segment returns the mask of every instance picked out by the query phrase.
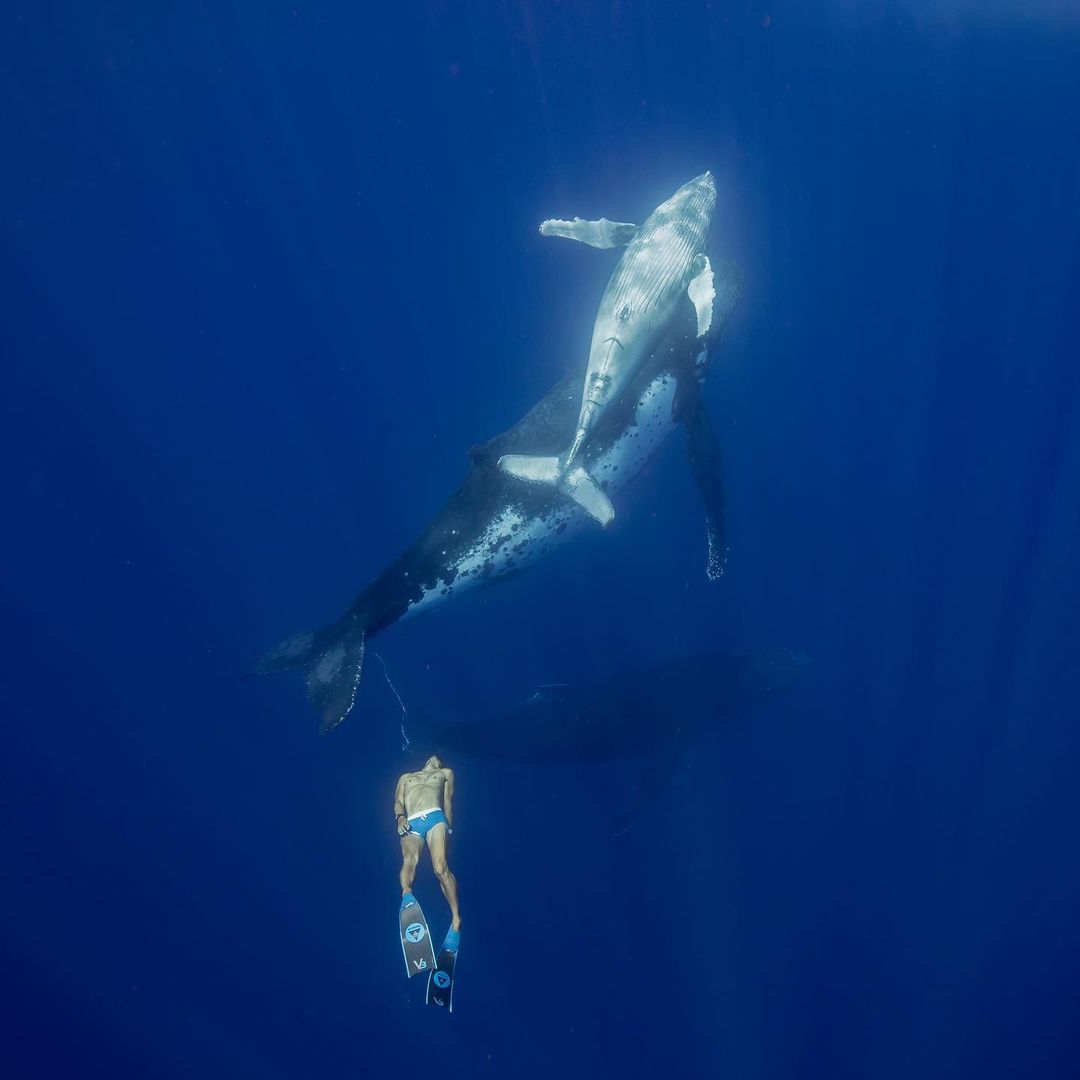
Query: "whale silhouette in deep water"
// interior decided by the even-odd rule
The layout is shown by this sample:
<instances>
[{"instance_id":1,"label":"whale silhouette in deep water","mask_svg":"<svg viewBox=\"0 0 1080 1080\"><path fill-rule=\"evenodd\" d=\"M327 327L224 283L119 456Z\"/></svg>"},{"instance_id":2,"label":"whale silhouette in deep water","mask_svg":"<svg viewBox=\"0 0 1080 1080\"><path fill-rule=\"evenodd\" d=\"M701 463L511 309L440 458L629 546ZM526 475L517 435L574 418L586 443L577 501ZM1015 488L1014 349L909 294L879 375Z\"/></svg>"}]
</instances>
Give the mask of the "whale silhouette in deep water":
<instances>
[{"instance_id":1,"label":"whale silhouette in deep water","mask_svg":"<svg viewBox=\"0 0 1080 1080\"><path fill-rule=\"evenodd\" d=\"M614 832L621 831L664 789L703 734L740 716L774 698L792 684L809 665L805 655L784 650L753 652L707 652L675 659L586 684L544 686L522 702L478 719L436 720L414 710L408 734L412 749L529 765L597 763L642 759L643 773L629 804L618 812L610 824Z\"/></svg>"},{"instance_id":2,"label":"whale silhouette in deep water","mask_svg":"<svg viewBox=\"0 0 1080 1080\"><path fill-rule=\"evenodd\" d=\"M471 466L465 480L421 535L361 591L337 623L293 636L266 653L252 669L258 674L301 668L323 732L330 732L344 720L354 704L367 642L397 622L431 610L445 602L528 569L591 520L585 510L557 486L529 483L498 468L498 460L506 454L558 455L574 438L581 400L581 375L564 377L514 428L470 450ZM703 500L707 525L709 578L719 577L724 561L723 496L719 449L699 389L739 295L738 270L734 264L719 264L713 271L712 319L702 334L695 308L689 301L672 316L665 336L633 378L620 399L608 406L592 430L580 461L609 498L625 487L641 470L675 428L681 425L687 433L690 464Z\"/></svg>"}]
</instances>

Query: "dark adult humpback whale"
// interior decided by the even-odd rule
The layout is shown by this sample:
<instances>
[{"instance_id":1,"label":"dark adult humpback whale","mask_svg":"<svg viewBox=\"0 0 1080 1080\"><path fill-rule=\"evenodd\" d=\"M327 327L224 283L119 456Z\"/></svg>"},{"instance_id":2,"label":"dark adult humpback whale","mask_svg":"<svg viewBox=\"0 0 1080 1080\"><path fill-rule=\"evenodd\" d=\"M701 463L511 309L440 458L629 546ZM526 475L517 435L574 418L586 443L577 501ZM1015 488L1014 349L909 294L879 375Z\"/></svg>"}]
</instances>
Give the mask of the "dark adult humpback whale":
<instances>
[{"instance_id":1,"label":"dark adult humpback whale","mask_svg":"<svg viewBox=\"0 0 1080 1080\"><path fill-rule=\"evenodd\" d=\"M472 465L464 481L424 532L364 589L335 624L291 637L266 653L253 668L256 674L303 668L310 700L320 715L320 729L327 733L343 721L354 704L366 643L392 625L467 592L524 571L590 521L587 512L558 487L525 482L497 468L505 454L556 455L573 440L580 406L581 375L564 377L514 428L470 450ZM723 571L723 499L718 448L699 388L739 295L738 272L733 263L715 268L712 324L701 334L695 306L687 302L672 317L665 337L630 381L622 397L606 409L593 428L581 461L609 497L626 487L678 424L687 431L690 464L703 500L708 528L708 577L715 579Z\"/></svg>"},{"instance_id":2,"label":"dark adult humpback whale","mask_svg":"<svg viewBox=\"0 0 1080 1080\"><path fill-rule=\"evenodd\" d=\"M785 689L807 667L807 657L787 650L743 653L711 652L676 659L584 685L545 686L520 703L480 719L436 720L420 715L414 707L409 739L417 748L492 760L533 765L608 762L643 758L644 772L630 805L621 809L611 825L618 832L664 789L702 734L759 706Z\"/></svg>"}]
</instances>

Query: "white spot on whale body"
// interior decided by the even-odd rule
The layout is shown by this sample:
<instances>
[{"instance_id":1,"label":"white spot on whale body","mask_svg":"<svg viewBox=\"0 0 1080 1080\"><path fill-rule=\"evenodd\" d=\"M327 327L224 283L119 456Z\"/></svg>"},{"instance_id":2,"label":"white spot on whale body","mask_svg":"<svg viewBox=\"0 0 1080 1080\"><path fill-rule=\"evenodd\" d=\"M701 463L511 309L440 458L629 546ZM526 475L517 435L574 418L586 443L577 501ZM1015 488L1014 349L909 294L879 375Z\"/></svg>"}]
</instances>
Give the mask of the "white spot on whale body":
<instances>
[{"instance_id":1,"label":"white spot on whale body","mask_svg":"<svg viewBox=\"0 0 1080 1080\"><path fill-rule=\"evenodd\" d=\"M514 536L515 528L519 531L525 520L518 509L514 507L505 507L470 549L459 559L454 568L460 575L469 575L480 569L486 560L496 558L505 550Z\"/></svg>"},{"instance_id":2,"label":"white spot on whale body","mask_svg":"<svg viewBox=\"0 0 1080 1080\"><path fill-rule=\"evenodd\" d=\"M642 392L635 409L634 420L611 446L597 455L587 466L588 470L602 480L606 492L610 496L625 488L652 456L659 446L674 429L674 405L677 381L669 375L659 375Z\"/></svg>"},{"instance_id":3,"label":"white spot on whale body","mask_svg":"<svg viewBox=\"0 0 1080 1080\"><path fill-rule=\"evenodd\" d=\"M445 590L452 589L454 593L464 592L501 576L510 570L525 569L541 555L542 540L551 544L563 541L569 526L559 535L558 527L575 516L572 510L558 510L543 517L524 514L518 507L510 506L502 509L477 540L447 569L453 572L451 582L440 576L408 609L403 618L408 618L430 608L449 595Z\"/></svg>"}]
</instances>

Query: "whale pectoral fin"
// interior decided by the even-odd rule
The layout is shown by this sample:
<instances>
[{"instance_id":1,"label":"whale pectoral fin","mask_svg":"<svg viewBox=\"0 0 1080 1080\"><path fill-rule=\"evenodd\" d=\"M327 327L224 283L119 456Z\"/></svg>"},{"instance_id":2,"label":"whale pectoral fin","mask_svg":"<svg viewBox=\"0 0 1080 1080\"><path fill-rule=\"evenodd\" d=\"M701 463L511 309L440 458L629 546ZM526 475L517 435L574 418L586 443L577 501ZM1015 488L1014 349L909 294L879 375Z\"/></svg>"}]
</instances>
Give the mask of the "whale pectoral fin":
<instances>
[{"instance_id":1,"label":"whale pectoral fin","mask_svg":"<svg viewBox=\"0 0 1080 1080\"><path fill-rule=\"evenodd\" d=\"M687 291L690 299L694 306L697 319L697 336L702 339L709 331L713 321L713 307L716 296L712 266L706 255L699 253L695 258L693 266L694 276L689 283Z\"/></svg>"},{"instance_id":2,"label":"whale pectoral fin","mask_svg":"<svg viewBox=\"0 0 1080 1080\"><path fill-rule=\"evenodd\" d=\"M578 467L568 474L562 484L562 489L581 507L603 526L607 525L613 520L615 513L612 503L596 481L582 468Z\"/></svg>"},{"instance_id":3,"label":"whale pectoral fin","mask_svg":"<svg viewBox=\"0 0 1080 1080\"><path fill-rule=\"evenodd\" d=\"M643 811L653 804L668 787L685 762L686 747L682 742L663 748L656 757L647 760L638 783L632 787L629 801L608 819L607 826L611 835L618 836L628 831L638 819Z\"/></svg>"},{"instance_id":4,"label":"whale pectoral fin","mask_svg":"<svg viewBox=\"0 0 1080 1080\"><path fill-rule=\"evenodd\" d=\"M575 240L599 249L607 249L624 246L630 243L638 231L638 226L634 224L615 222L602 218L595 221L589 221L576 217L571 221L556 219L549 219L540 224L539 231L542 236L556 236Z\"/></svg>"},{"instance_id":5,"label":"whale pectoral fin","mask_svg":"<svg viewBox=\"0 0 1080 1080\"><path fill-rule=\"evenodd\" d=\"M707 575L710 581L718 580L723 574L727 556L725 529L725 505L721 451L707 410L701 396L700 385L696 377L691 375L680 381L679 416L686 428L688 453L692 473L700 493L706 517L708 549Z\"/></svg>"}]
</instances>

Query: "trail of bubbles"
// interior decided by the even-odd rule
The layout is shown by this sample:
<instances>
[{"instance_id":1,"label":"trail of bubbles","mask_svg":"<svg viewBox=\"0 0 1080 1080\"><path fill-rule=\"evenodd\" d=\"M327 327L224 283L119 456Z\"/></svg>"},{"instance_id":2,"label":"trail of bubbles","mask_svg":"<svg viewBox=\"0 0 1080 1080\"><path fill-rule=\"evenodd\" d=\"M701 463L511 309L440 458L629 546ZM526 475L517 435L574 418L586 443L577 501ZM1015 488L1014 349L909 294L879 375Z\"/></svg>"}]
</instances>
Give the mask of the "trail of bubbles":
<instances>
[{"instance_id":1,"label":"trail of bubbles","mask_svg":"<svg viewBox=\"0 0 1080 1080\"><path fill-rule=\"evenodd\" d=\"M382 666L384 676L398 703L402 713L402 719L400 725L400 729L403 740L401 747L402 752L409 752L411 748L411 743L406 731L405 724L408 717L408 713L404 702L389 676L387 666L381 654L375 653L376 657Z\"/></svg>"}]
</instances>

